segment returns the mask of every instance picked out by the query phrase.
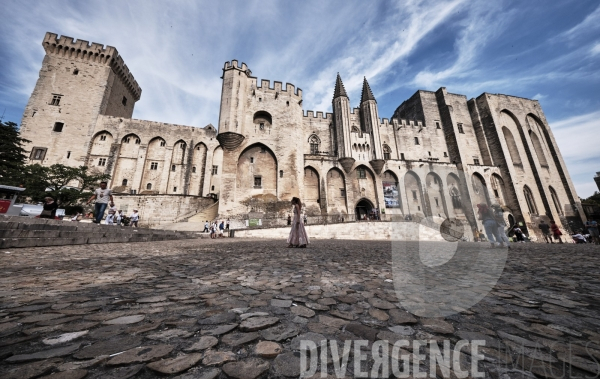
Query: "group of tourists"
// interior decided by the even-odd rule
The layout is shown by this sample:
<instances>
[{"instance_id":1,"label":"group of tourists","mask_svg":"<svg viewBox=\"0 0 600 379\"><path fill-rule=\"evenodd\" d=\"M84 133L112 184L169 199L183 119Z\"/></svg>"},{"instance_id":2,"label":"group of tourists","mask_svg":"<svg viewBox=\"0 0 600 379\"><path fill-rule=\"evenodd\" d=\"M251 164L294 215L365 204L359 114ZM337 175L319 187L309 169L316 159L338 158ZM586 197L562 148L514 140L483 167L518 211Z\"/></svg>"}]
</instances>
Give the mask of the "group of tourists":
<instances>
[{"instance_id":1,"label":"group of tourists","mask_svg":"<svg viewBox=\"0 0 600 379\"><path fill-rule=\"evenodd\" d=\"M210 239L219 238L225 238L224 232L229 231L230 227L230 222L228 218L226 221L222 220L221 221L215 220L209 223L208 219L205 221L203 233L210 233Z\"/></svg>"},{"instance_id":2,"label":"group of tourists","mask_svg":"<svg viewBox=\"0 0 600 379\"><path fill-rule=\"evenodd\" d=\"M505 232L506 224L503 215L503 210L499 205L495 204L490 207L485 203L477 204L478 210L478 215L483 224L487 238L490 243L492 248L497 247L509 247L509 240Z\"/></svg>"},{"instance_id":3,"label":"group of tourists","mask_svg":"<svg viewBox=\"0 0 600 379\"><path fill-rule=\"evenodd\" d=\"M122 210L119 210L115 205L113 197L112 190L107 188L107 182L104 181L100 183L100 187L95 190L93 194L88 200L86 204L90 204L95 199L95 205L92 223L100 224L108 207L108 214L105 221L105 224L110 225L121 225L124 221L125 217ZM137 209L134 209L132 213L129 217L129 226L134 227L138 227L140 216Z\"/></svg>"}]
</instances>

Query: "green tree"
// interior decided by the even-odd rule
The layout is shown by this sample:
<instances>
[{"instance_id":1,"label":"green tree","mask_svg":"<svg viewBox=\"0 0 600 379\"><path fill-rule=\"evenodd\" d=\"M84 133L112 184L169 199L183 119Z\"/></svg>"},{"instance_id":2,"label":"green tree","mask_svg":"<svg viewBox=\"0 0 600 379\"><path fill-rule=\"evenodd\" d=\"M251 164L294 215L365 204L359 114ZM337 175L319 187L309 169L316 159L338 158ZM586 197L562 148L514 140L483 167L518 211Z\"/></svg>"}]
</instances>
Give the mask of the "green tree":
<instances>
[{"instance_id":1,"label":"green tree","mask_svg":"<svg viewBox=\"0 0 600 379\"><path fill-rule=\"evenodd\" d=\"M101 181L109 181L110 175L90 170L87 166L72 167L59 164L55 164L48 167L36 164L28 166L29 174L26 183L26 189L25 194L30 197L33 201L42 201L44 197L50 196L59 201L61 207L76 204L81 200L91 196L89 191L98 186Z\"/></svg>"},{"instance_id":2,"label":"green tree","mask_svg":"<svg viewBox=\"0 0 600 379\"><path fill-rule=\"evenodd\" d=\"M585 199L582 199L582 203L594 203L598 205L600 205L600 192L596 191L595 191L593 195Z\"/></svg>"},{"instance_id":3,"label":"green tree","mask_svg":"<svg viewBox=\"0 0 600 379\"><path fill-rule=\"evenodd\" d=\"M8 121L9 122L0 122L0 184L7 185L18 186L22 184L27 176L26 163L27 159L26 150L21 146L29 141L20 137L20 132L16 123Z\"/></svg>"}]
</instances>

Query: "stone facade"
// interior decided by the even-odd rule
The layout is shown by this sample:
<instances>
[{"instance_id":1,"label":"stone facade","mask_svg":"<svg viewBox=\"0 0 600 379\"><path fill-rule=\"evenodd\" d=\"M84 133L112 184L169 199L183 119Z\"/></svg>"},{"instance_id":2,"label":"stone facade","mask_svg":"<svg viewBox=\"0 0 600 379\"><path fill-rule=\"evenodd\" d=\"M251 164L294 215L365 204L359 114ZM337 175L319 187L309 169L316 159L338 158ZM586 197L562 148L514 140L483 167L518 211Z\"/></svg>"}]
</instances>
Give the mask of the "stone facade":
<instances>
[{"instance_id":1,"label":"stone facade","mask_svg":"<svg viewBox=\"0 0 600 379\"><path fill-rule=\"evenodd\" d=\"M469 229L483 229L477 217L475 204L498 203L504 206L506 221L521 223L533 233L540 219L553 219L563 226L583 221L582 208L551 130L537 101L511 96L485 93L472 100L441 88L435 92L420 90L398 107L390 119L379 117L377 102L365 78L359 107L352 108L340 76L335 80L332 113L302 111L302 90L293 85L256 79L245 63L225 62L218 129L209 124L202 128L131 119L134 104L140 97L141 91L116 49L47 33L43 43L46 53L38 82L26 108L22 123L23 138L30 139L31 163L80 165L87 164L112 175L110 186L119 193L201 196L219 197L219 215L236 219L258 214L267 217L287 217L291 197L301 197L308 216L360 217L377 208L383 214L404 217L408 215L428 216L437 219L456 218L470 225Z\"/></svg>"}]
</instances>

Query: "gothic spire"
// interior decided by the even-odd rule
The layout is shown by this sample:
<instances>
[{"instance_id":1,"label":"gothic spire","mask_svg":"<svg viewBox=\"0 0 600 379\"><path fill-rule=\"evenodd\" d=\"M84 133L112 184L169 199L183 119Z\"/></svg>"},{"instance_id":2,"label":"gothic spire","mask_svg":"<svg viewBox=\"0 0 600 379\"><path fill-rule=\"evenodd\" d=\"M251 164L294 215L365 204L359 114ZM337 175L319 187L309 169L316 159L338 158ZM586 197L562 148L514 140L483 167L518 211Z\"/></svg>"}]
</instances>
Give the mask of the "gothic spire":
<instances>
[{"instance_id":1,"label":"gothic spire","mask_svg":"<svg viewBox=\"0 0 600 379\"><path fill-rule=\"evenodd\" d=\"M347 98L348 98L345 88L343 84L340 76L338 72L337 76L335 88L334 93L334 98L340 97L343 96Z\"/></svg>"},{"instance_id":2,"label":"gothic spire","mask_svg":"<svg viewBox=\"0 0 600 379\"><path fill-rule=\"evenodd\" d=\"M371 100L375 101L376 103L376 100L367 81L365 76L363 83L362 93L361 98L361 104L366 101Z\"/></svg>"}]
</instances>

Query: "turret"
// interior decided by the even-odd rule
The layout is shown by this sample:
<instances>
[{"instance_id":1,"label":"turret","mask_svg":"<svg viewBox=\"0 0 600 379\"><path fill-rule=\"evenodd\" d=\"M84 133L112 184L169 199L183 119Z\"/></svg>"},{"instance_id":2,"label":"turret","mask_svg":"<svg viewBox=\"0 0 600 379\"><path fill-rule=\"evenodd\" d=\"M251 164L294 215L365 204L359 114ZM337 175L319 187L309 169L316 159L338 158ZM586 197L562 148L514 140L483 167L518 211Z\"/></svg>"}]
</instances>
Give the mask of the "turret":
<instances>
[{"instance_id":1,"label":"turret","mask_svg":"<svg viewBox=\"0 0 600 379\"><path fill-rule=\"evenodd\" d=\"M372 155L373 159L369 162L374 169L379 175L385 163L383 159L383 154L379 128L380 123L379 121L377 103L365 76L363 83L360 108L361 110L361 127L362 131L371 135L373 148Z\"/></svg>"},{"instance_id":2,"label":"turret","mask_svg":"<svg viewBox=\"0 0 600 379\"><path fill-rule=\"evenodd\" d=\"M338 158L340 163L346 172L346 173L350 173L355 160L352 156L350 133L350 106L348 97L340 76L338 72L332 104L334 117L335 135L335 140Z\"/></svg>"},{"instance_id":3,"label":"turret","mask_svg":"<svg viewBox=\"0 0 600 379\"><path fill-rule=\"evenodd\" d=\"M250 81L251 72L243 62L239 67L237 59L230 62L226 62L223 69L223 80L218 132L217 139L225 150L232 150L236 148L243 142L244 138L243 123L244 119L246 102L244 100Z\"/></svg>"}]
</instances>

